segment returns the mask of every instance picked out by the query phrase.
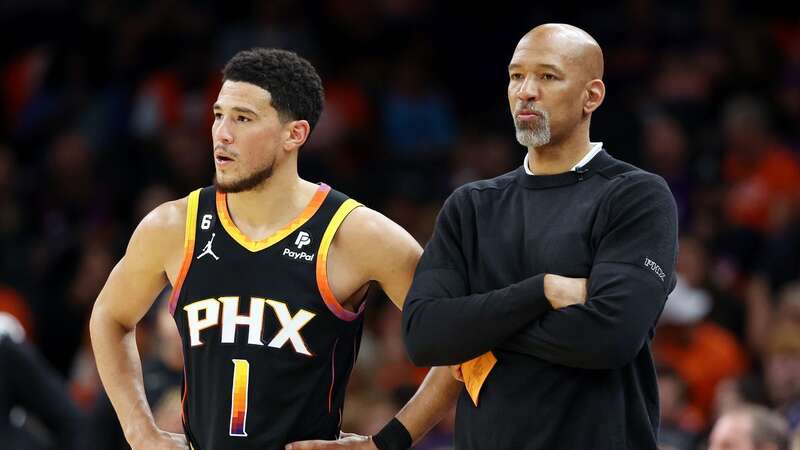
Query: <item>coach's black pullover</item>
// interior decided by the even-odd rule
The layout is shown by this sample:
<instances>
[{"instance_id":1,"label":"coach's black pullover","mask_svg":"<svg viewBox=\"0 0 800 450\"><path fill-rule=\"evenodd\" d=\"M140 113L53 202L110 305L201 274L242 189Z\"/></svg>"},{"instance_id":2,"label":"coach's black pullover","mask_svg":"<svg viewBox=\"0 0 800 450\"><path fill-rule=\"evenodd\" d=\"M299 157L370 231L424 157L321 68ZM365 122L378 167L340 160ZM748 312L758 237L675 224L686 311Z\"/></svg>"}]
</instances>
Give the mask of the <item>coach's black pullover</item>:
<instances>
[{"instance_id":1,"label":"coach's black pullover","mask_svg":"<svg viewBox=\"0 0 800 450\"><path fill-rule=\"evenodd\" d=\"M523 167L494 179L474 182L457 189L446 202L421 260L403 310L403 330L410 357L416 364L425 366L458 364L491 350L499 360L482 387L479 404L476 408L464 390L459 400L456 419L456 448L490 450L645 450L656 449L659 414L656 377L649 344L656 321L675 282L674 271L677 246L677 214L673 197L663 179L620 161L601 151L587 164L573 172L539 176L527 175ZM546 273L589 278L587 303L553 311L543 292L543 278Z\"/></svg>"}]
</instances>

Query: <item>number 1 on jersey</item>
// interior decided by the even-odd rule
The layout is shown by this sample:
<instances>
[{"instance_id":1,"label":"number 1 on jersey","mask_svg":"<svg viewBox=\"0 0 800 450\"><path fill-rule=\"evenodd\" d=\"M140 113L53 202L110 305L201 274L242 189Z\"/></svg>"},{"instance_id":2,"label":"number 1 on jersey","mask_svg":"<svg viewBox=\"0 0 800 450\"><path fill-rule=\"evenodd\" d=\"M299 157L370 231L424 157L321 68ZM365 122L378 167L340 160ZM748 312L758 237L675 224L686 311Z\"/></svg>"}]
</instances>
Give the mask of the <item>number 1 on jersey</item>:
<instances>
[{"instance_id":1,"label":"number 1 on jersey","mask_svg":"<svg viewBox=\"0 0 800 450\"><path fill-rule=\"evenodd\" d=\"M249 378L249 361L240 359L233 359L234 366L231 409L230 436L243 437L247 436L245 429L246 421Z\"/></svg>"}]
</instances>

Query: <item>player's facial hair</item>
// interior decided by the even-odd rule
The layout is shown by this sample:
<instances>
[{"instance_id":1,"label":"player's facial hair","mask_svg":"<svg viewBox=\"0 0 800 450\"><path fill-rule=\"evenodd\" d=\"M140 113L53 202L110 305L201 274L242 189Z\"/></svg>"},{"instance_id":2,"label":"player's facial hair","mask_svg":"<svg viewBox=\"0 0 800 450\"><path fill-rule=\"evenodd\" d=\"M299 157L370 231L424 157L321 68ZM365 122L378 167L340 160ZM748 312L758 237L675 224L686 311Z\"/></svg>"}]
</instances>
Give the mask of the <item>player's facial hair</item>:
<instances>
[{"instance_id":1,"label":"player's facial hair","mask_svg":"<svg viewBox=\"0 0 800 450\"><path fill-rule=\"evenodd\" d=\"M549 122L549 115L546 111L533 108L528 108L540 115L540 119L536 121L528 122L519 121L515 115L514 120L517 141L522 145L526 147L539 147L548 144L551 139L551 134Z\"/></svg>"},{"instance_id":2,"label":"player's facial hair","mask_svg":"<svg viewBox=\"0 0 800 450\"><path fill-rule=\"evenodd\" d=\"M273 160L266 166L238 180L233 180L229 182L221 183L215 173L214 178L214 184L218 192L223 193L237 193L251 190L257 187L267 180L272 175L276 157L273 157Z\"/></svg>"}]
</instances>

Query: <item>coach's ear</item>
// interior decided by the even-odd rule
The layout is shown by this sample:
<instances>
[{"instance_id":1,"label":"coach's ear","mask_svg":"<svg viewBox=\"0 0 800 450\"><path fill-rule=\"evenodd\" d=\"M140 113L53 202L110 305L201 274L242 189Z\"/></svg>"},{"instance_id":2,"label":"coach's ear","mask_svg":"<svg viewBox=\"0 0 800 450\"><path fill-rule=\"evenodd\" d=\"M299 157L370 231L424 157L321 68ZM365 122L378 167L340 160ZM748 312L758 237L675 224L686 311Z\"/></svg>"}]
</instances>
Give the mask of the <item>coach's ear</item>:
<instances>
[{"instance_id":1,"label":"coach's ear","mask_svg":"<svg viewBox=\"0 0 800 450\"><path fill-rule=\"evenodd\" d=\"M602 104L605 96L605 86L602 80L598 79L595 79L588 82L585 87L585 91L583 109L585 115L591 114L593 112Z\"/></svg>"},{"instance_id":2,"label":"coach's ear","mask_svg":"<svg viewBox=\"0 0 800 450\"><path fill-rule=\"evenodd\" d=\"M288 152L296 151L298 149L305 143L310 133L311 129L309 122L305 120L295 120L287 122L285 130L284 149Z\"/></svg>"}]
</instances>

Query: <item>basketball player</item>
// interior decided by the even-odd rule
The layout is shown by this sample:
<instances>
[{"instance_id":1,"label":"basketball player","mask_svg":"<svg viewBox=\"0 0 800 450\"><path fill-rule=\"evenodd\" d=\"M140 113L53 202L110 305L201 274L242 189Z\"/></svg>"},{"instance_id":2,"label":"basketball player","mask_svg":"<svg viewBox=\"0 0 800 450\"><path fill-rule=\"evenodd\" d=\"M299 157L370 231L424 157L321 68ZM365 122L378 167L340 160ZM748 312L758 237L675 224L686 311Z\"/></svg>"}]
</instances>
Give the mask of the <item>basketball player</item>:
<instances>
[{"instance_id":1,"label":"basketball player","mask_svg":"<svg viewBox=\"0 0 800 450\"><path fill-rule=\"evenodd\" d=\"M91 319L91 336L101 377L132 449L276 449L292 441L339 438L345 388L358 351L363 321L363 301L369 282L376 281L400 308L406 295L422 248L396 223L323 184L313 184L298 177L297 156L319 117L323 103L322 84L312 65L292 52L256 49L236 54L223 70L224 80L215 105L212 131L215 185L194 191L185 198L158 206L138 226L121 261L116 265L98 298ZM183 435L158 430L144 396L140 362L134 339L136 325L168 282L174 287L169 306L182 337L184 357ZM377 436L361 438L366 448L407 448L427 431L452 404L460 388L445 369L435 368L412 401Z\"/></svg>"}]
</instances>

